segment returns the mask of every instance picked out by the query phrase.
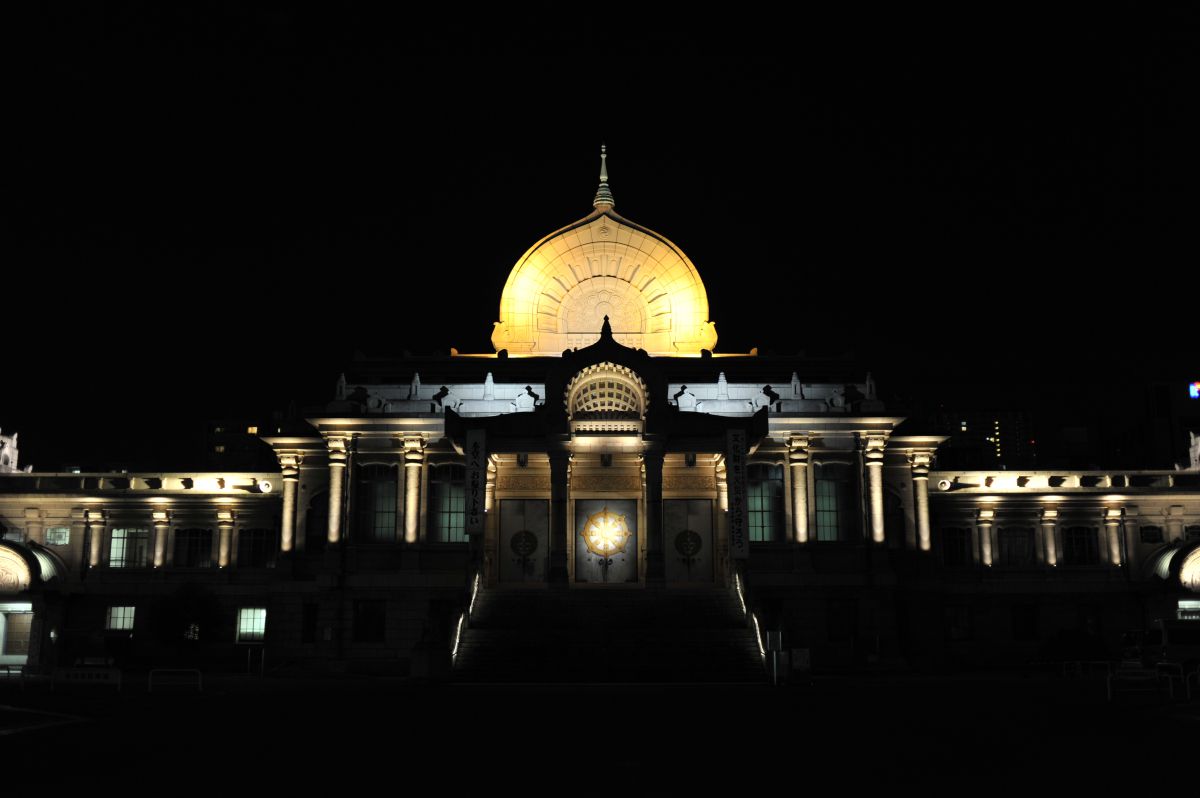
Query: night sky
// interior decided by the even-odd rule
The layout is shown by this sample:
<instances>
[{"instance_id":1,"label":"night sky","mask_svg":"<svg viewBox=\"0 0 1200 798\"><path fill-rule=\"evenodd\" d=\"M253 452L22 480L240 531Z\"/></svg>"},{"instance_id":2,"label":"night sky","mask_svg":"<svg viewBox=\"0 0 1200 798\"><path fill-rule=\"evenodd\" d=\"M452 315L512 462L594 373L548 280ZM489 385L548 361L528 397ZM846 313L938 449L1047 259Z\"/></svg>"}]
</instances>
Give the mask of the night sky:
<instances>
[{"instance_id":1,"label":"night sky","mask_svg":"<svg viewBox=\"0 0 1200 798\"><path fill-rule=\"evenodd\" d=\"M721 351L851 353L874 372L885 398L939 397L970 406L1120 408L1146 381L1200 379L1195 353L1196 26L1191 18L1133 19L844 18L730 19L599 6L568 20L552 5L428 18L311 17L287 11L182 11L170 4L117 11L62 7L16 31L20 67L10 75L6 237L4 383L0 428L22 432L22 459L42 469L68 463L175 463L182 440L210 420L325 400L354 352L491 351L489 336L508 271L533 241L591 211L601 140L607 143L616 211L671 238L692 258L705 282Z\"/></svg>"}]
</instances>

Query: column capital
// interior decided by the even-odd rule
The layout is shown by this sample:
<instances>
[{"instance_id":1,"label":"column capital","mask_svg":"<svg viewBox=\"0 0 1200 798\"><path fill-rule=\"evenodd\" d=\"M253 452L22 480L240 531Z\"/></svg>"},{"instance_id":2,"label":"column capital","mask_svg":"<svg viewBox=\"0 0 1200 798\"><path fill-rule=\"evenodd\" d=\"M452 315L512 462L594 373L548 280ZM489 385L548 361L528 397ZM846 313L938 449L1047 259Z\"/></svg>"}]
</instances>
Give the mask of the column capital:
<instances>
[{"instance_id":1,"label":"column capital","mask_svg":"<svg viewBox=\"0 0 1200 798\"><path fill-rule=\"evenodd\" d=\"M992 508L979 508L977 511L977 519L979 524L990 524L994 521L995 515L995 510Z\"/></svg>"},{"instance_id":2,"label":"column capital","mask_svg":"<svg viewBox=\"0 0 1200 798\"><path fill-rule=\"evenodd\" d=\"M1055 507L1046 507L1041 510L1041 519L1043 523L1052 523L1056 522L1059 516L1059 510Z\"/></svg>"},{"instance_id":3,"label":"column capital","mask_svg":"<svg viewBox=\"0 0 1200 798\"><path fill-rule=\"evenodd\" d=\"M103 524L105 521L105 511L101 509L89 509L84 512L85 521L89 524Z\"/></svg>"},{"instance_id":4,"label":"column capital","mask_svg":"<svg viewBox=\"0 0 1200 798\"><path fill-rule=\"evenodd\" d=\"M338 436L327 437L326 440L330 465L344 466L348 458L349 446L350 440L349 436Z\"/></svg>"},{"instance_id":5,"label":"column capital","mask_svg":"<svg viewBox=\"0 0 1200 798\"><path fill-rule=\"evenodd\" d=\"M151 512L153 524L157 526L162 525L169 525L171 514L169 510L163 509L158 509Z\"/></svg>"},{"instance_id":6,"label":"column capital","mask_svg":"<svg viewBox=\"0 0 1200 798\"><path fill-rule=\"evenodd\" d=\"M1119 523L1123 520L1125 513L1125 509L1122 507L1109 507L1104 510L1103 515L1105 523Z\"/></svg>"},{"instance_id":7,"label":"column capital","mask_svg":"<svg viewBox=\"0 0 1200 798\"><path fill-rule=\"evenodd\" d=\"M400 437L400 442L406 464L414 465L423 462L426 443L423 437L418 435L409 435Z\"/></svg>"},{"instance_id":8,"label":"column capital","mask_svg":"<svg viewBox=\"0 0 1200 798\"><path fill-rule=\"evenodd\" d=\"M218 526L233 526L235 519L235 514L233 510L227 509L221 509L216 512Z\"/></svg>"},{"instance_id":9,"label":"column capital","mask_svg":"<svg viewBox=\"0 0 1200 798\"><path fill-rule=\"evenodd\" d=\"M787 445L790 450L805 450L809 449L814 439L810 436L805 434L790 435L787 439Z\"/></svg>"},{"instance_id":10,"label":"column capital","mask_svg":"<svg viewBox=\"0 0 1200 798\"><path fill-rule=\"evenodd\" d=\"M928 475L933 463L933 453L928 451L917 451L911 453L908 458L915 479L927 479Z\"/></svg>"},{"instance_id":11,"label":"column capital","mask_svg":"<svg viewBox=\"0 0 1200 798\"><path fill-rule=\"evenodd\" d=\"M294 478L298 478L298 471L304 459L303 454L296 452L278 452L277 457L281 467L285 479Z\"/></svg>"},{"instance_id":12,"label":"column capital","mask_svg":"<svg viewBox=\"0 0 1200 798\"><path fill-rule=\"evenodd\" d=\"M868 465L882 464L888 433L881 433L871 432L869 433L858 433L859 445L868 461Z\"/></svg>"}]
</instances>

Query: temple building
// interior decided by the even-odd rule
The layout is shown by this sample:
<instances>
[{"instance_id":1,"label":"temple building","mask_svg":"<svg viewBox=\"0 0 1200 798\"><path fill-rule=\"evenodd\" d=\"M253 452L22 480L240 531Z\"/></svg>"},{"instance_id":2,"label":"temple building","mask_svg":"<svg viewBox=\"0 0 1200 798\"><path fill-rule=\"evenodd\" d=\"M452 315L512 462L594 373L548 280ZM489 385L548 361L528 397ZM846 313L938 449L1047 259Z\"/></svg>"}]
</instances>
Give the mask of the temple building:
<instances>
[{"instance_id":1,"label":"temple building","mask_svg":"<svg viewBox=\"0 0 1200 798\"><path fill-rule=\"evenodd\" d=\"M592 212L538 240L515 264L502 292L490 353L357 361L338 382L327 405L300 424L259 431L278 458L279 471L256 473L51 473L16 470L15 438L0 440L6 467L0 469L0 663L42 673L84 666L140 670L165 662L269 670L352 670L474 680L543 679L763 680L768 650L783 650L791 668L840 669L955 667L1027 662L1084 651L1115 652L1123 632L1200 616L1200 468L1165 471L938 471L937 453L946 436L922 434L884 406L870 372L849 361L720 352L701 272L672 240L617 213L603 156Z\"/></svg>"}]
</instances>

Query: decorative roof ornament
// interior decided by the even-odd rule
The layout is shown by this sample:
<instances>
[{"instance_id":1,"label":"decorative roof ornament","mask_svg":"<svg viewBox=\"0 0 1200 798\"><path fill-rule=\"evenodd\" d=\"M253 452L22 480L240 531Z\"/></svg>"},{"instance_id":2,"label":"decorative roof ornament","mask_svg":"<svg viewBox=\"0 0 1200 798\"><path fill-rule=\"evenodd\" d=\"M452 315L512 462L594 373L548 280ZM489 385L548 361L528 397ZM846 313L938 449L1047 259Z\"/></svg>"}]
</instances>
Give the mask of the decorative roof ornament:
<instances>
[{"instance_id":1,"label":"decorative roof ornament","mask_svg":"<svg viewBox=\"0 0 1200 798\"><path fill-rule=\"evenodd\" d=\"M613 334L609 318L606 314L603 319L603 322L600 333L600 340L613 340Z\"/></svg>"},{"instance_id":2,"label":"decorative roof ornament","mask_svg":"<svg viewBox=\"0 0 1200 798\"><path fill-rule=\"evenodd\" d=\"M594 207L599 208L603 206L611 208L616 204L612 193L608 185L608 176L606 164L606 145L602 144L601 149L601 158L600 183L593 204Z\"/></svg>"}]
</instances>

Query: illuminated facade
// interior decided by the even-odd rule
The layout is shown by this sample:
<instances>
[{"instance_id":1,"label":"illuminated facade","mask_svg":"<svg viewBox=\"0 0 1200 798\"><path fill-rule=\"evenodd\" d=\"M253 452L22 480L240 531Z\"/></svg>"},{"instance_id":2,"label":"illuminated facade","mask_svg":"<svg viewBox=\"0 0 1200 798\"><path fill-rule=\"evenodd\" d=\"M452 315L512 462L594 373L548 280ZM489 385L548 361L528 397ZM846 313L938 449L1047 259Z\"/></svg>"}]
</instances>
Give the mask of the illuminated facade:
<instances>
[{"instance_id":1,"label":"illuminated facade","mask_svg":"<svg viewBox=\"0 0 1200 798\"><path fill-rule=\"evenodd\" d=\"M279 473L115 474L0 474L0 618L1 662L41 671L99 662L134 668L181 660L233 667L354 669L478 679L608 676L762 679L762 650L779 645L819 669L1031 661L1057 645L1114 646L1120 633L1169 617L1200 580L1200 472L939 472L934 465L941 436L914 434L878 400L872 376L849 363L713 351L718 338L699 271L669 239L617 215L603 162L592 213L538 241L516 264L503 291L490 354L358 362L338 383L333 401L299 427L261 436L279 457Z\"/></svg>"}]
</instances>

